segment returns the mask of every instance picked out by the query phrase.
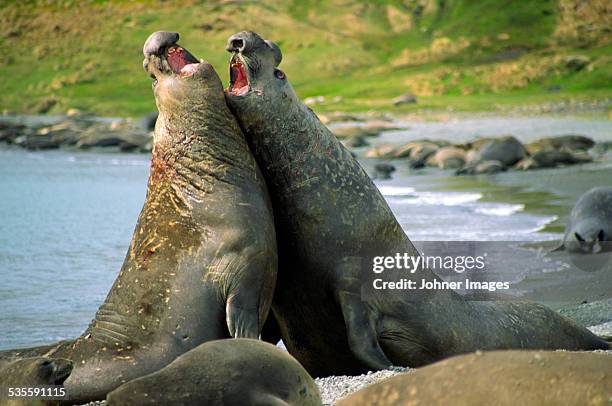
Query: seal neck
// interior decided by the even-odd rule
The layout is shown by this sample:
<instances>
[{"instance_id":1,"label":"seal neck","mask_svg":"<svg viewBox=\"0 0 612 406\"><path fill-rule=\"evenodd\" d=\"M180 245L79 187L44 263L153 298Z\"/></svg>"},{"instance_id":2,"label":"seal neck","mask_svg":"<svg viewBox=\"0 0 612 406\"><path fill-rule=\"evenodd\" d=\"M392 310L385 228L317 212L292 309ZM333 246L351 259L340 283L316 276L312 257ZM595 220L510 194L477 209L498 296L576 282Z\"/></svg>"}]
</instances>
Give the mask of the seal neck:
<instances>
[{"instance_id":1,"label":"seal neck","mask_svg":"<svg viewBox=\"0 0 612 406\"><path fill-rule=\"evenodd\" d=\"M178 174L189 181L193 185L201 184L218 180L236 184L241 173L250 168L248 145L236 121L231 114L226 105L214 109L209 107L197 106L191 111L177 111L169 112L161 111L156 125L152 157L151 172L151 180L155 181L162 178L173 177Z\"/></svg>"}]
</instances>

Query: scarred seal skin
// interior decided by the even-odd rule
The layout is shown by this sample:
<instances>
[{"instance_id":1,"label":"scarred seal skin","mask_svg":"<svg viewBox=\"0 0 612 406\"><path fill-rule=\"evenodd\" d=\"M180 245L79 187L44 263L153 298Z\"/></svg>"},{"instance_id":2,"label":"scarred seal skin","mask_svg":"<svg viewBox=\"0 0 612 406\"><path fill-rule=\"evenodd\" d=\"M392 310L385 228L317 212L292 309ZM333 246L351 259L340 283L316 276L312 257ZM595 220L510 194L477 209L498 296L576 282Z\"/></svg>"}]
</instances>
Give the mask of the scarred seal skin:
<instances>
[{"instance_id":1,"label":"scarred seal skin","mask_svg":"<svg viewBox=\"0 0 612 406\"><path fill-rule=\"evenodd\" d=\"M374 256L419 255L401 228L381 194L360 165L308 108L297 97L284 72L277 68L283 56L278 46L252 32L241 32L229 38L227 48L233 55L230 64L230 87L225 91L228 104L238 119L267 182L273 205L279 252L279 274L272 307L274 318L270 327L266 326L262 337L272 341L281 336L288 350L314 376L354 374L391 365L420 366L451 355L482 349L530 348L535 349L586 349L607 348L608 344L591 333L543 306L534 303L466 301L450 290L372 290L372 260ZM416 282L439 280L430 270L421 268L414 273L385 271L388 280L412 279Z\"/></svg>"},{"instance_id":2,"label":"scarred seal skin","mask_svg":"<svg viewBox=\"0 0 612 406\"><path fill-rule=\"evenodd\" d=\"M581 196L574 207L571 212L561 248L565 248L568 251L572 252L589 254L612 250L612 187L597 187L591 189Z\"/></svg>"},{"instance_id":3,"label":"scarred seal skin","mask_svg":"<svg viewBox=\"0 0 612 406\"><path fill-rule=\"evenodd\" d=\"M313 379L299 363L285 351L265 342L249 339L237 339L233 340L219 340L205 343L181 356L164 368L157 372L126 383L108 395L107 406L159 405L196 406L204 405L217 406L226 405L239 406L266 405L321 406L321 401L317 387Z\"/></svg>"},{"instance_id":4,"label":"scarred seal skin","mask_svg":"<svg viewBox=\"0 0 612 406\"><path fill-rule=\"evenodd\" d=\"M3 358L25 356L43 352L47 356L67 358L74 362L75 370L65 384L71 401L83 403L104 398L108 392L125 382L158 370L189 350L204 342L229 337L257 338L267 316L275 285L277 264L275 235L271 207L264 181L238 124L226 105L221 81L209 63L199 61L177 43L179 34L167 32L155 32L144 44L144 69L155 79L153 87L159 114L155 130L151 167L146 199L123 265L114 284L91 324L80 338L50 346L1 354Z\"/></svg>"},{"instance_id":5,"label":"scarred seal skin","mask_svg":"<svg viewBox=\"0 0 612 406\"><path fill-rule=\"evenodd\" d=\"M337 406L396 406L429 405L485 406L494 404L499 406L586 405L601 406L608 405L612 395L612 355L603 353L540 352L533 351L496 351L459 356L433 364L410 373L398 375L363 389L337 402Z\"/></svg>"}]
</instances>

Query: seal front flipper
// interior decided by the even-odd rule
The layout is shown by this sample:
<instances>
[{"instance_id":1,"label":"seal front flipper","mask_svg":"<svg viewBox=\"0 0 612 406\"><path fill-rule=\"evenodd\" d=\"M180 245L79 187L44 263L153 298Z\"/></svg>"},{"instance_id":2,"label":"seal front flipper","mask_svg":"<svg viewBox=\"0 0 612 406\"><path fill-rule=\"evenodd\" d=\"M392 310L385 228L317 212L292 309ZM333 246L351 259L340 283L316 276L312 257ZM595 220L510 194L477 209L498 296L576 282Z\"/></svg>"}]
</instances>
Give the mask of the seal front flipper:
<instances>
[{"instance_id":1,"label":"seal front flipper","mask_svg":"<svg viewBox=\"0 0 612 406\"><path fill-rule=\"evenodd\" d=\"M349 347L354 355L362 362L370 368L377 370L385 369L393 365L384 353L378 341L378 337L371 311L367 308L366 303L361 300L360 296L354 293L340 290L337 294L339 304L341 308L345 323Z\"/></svg>"}]
</instances>

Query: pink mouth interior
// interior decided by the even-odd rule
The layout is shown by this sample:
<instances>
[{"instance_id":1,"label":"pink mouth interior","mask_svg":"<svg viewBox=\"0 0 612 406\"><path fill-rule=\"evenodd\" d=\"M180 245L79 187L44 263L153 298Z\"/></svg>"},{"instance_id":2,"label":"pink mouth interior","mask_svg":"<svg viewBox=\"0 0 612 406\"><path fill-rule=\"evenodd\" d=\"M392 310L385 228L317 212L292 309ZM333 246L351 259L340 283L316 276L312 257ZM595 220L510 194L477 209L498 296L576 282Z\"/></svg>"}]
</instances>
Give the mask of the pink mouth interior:
<instances>
[{"instance_id":1,"label":"pink mouth interior","mask_svg":"<svg viewBox=\"0 0 612 406\"><path fill-rule=\"evenodd\" d=\"M248 77L244 66L242 62L238 57L234 57L231 62L230 67L230 72L231 84L228 90L231 93L237 96L242 96L249 92L249 86Z\"/></svg>"},{"instance_id":2,"label":"pink mouth interior","mask_svg":"<svg viewBox=\"0 0 612 406\"><path fill-rule=\"evenodd\" d=\"M183 48L177 46L172 48L168 49L167 61L170 66L175 73L182 77L193 75L197 69L199 63L191 63L187 58Z\"/></svg>"}]
</instances>

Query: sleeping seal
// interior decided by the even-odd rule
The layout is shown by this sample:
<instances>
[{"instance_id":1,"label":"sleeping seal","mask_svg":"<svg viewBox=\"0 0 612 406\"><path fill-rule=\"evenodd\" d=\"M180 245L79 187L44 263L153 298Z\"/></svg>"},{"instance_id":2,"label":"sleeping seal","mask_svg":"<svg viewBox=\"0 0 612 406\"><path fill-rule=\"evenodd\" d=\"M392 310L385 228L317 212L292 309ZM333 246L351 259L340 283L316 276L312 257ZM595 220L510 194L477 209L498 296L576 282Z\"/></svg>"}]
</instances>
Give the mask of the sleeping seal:
<instances>
[{"instance_id":1,"label":"sleeping seal","mask_svg":"<svg viewBox=\"0 0 612 406\"><path fill-rule=\"evenodd\" d=\"M607 343L544 306L522 302L483 302L467 301L451 290L371 290L373 258L393 256L400 253L416 258L419 254L398 223L382 195L358 163L311 111L297 97L284 72L277 68L282 59L281 51L276 45L251 32L242 32L229 38L227 48L233 55L230 62L230 85L226 92L227 101L238 120L266 179L273 204L279 256L279 273L272 308L280 334L290 353L314 376L358 374L371 369L381 369L393 364L405 366L420 366L451 355L482 349L525 348L552 349L584 349L607 348ZM385 271L390 280L405 278L416 282L440 280L433 272L421 266L414 273ZM264 330L266 339L275 340L277 336L273 327Z\"/></svg>"},{"instance_id":2,"label":"sleeping seal","mask_svg":"<svg viewBox=\"0 0 612 406\"><path fill-rule=\"evenodd\" d=\"M301 406L321 406L321 401L316 384L303 367L285 351L265 342L247 339L210 341L182 355L170 364L159 371L126 383L109 394L107 398L107 406L157 405L196 406L207 405L211 406L222 405L241 406L262 405L280 406L284 405Z\"/></svg>"},{"instance_id":3,"label":"sleeping seal","mask_svg":"<svg viewBox=\"0 0 612 406\"><path fill-rule=\"evenodd\" d=\"M177 43L179 34L167 32L155 32L144 44L144 68L154 79L153 88L159 112L155 133L147 195L125 261L113 286L89 327L81 337L49 347L11 352L9 356L16 357L42 352L47 356L69 358L76 366L66 385L71 401L82 403L105 398L106 394L123 383L158 370L183 353L206 341L230 337L257 338L267 316L276 280L276 247L271 208L265 184L238 124L226 105L221 82L210 63L199 61Z\"/></svg>"},{"instance_id":4,"label":"sleeping seal","mask_svg":"<svg viewBox=\"0 0 612 406\"><path fill-rule=\"evenodd\" d=\"M612 396L612 354L599 353L541 352L531 351L496 351L454 357L406 374L401 374L374 384L340 400L338 406L401 406L426 405L487 406L493 404L498 406L585 405L608 405Z\"/></svg>"},{"instance_id":5,"label":"sleeping seal","mask_svg":"<svg viewBox=\"0 0 612 406\"><path fill-rule=\"evenodd\" d=\"M597 187L588 191L580 197L576 204L571 211L562 244L559 249L565 248L567 251L579 253L596 253L612 249L612 187Z\"/></svg>"}]
</instances>

